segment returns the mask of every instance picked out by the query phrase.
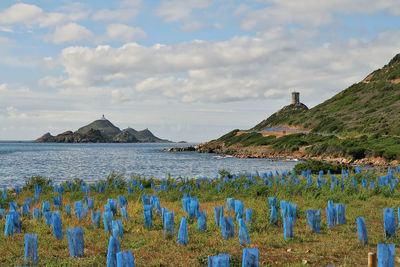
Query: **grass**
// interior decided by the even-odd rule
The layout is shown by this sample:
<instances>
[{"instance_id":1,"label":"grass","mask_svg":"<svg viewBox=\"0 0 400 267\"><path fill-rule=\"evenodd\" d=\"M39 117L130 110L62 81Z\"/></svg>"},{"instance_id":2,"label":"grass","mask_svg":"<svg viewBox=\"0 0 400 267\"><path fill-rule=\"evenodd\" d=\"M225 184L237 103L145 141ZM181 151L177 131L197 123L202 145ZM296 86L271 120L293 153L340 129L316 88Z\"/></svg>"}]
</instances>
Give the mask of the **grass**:
<instances>
[{"instance_id":1,"label":"grass","mask_svg":"<svg viewBox=\"0 0 400 267\"><path fill-rule=\"evenodd\" d=\"M108 184L104 193L100 194L93 187L89 195L95 199L95 209L103 211L108 198L116 199L123 194L128 200L127 210L130 218L128 222L123 221L124 236L120 241L121 251L131 249L137 266L207 266L207 256L227 253L231 255L231 266L241 266L243 249L238 242L238 225L235 219L235 237L227 240L222 239L221 231L215 224L213 206L225 206L225 215L234 216L234 212L226 212L226 197L233 197L244 202L245 208L253 208L253 221L248 226L252 247L258 248L260 266L359 266L366 265L368 252L375 251L378 243L390 242L396 244L396 255L400 255L399 246L399 239L385 240L383 228L382 208L400 206L400 189L397 183L393 192L389 188L376 186L374 190L362 189L361 180L376 181L378 173L350 174L349 178L344 178L345 184L343 190L338 186L332 191L330 187L331 176L326 175L320 179L327 182L327 187L317 188L314 176L312 185L308 186L306 177L297 176L301 181L296 185L292 183L293 179L287 176L285 185L275 184L275 179L246 174L237 177L235 182L225 182L218 193L219 180L209 184L209 180L198 181L187 179L169 179L163 182L170 187L169 193L162 190L155 192L153 188L160 186L160 181L135 178L139 183L129 195L123 175L114 173L107 177ZM59 241L54 238L51 227L46 227L43 220L37 222L27 218L22 218L22 233L17 233L11 237L3 236L0 240L0 266L24 265L24 234L29 233L38 233L39 266L101 266L105 265L110 234L104 233L104 228L94 229L89 216L81 222L75 216L67 217L65 213L65 204L71 204L72 210L74 201L83 199L85 194L80 191L79 184L80 180L72 181L76 190L72 192L66 183L61 212L64 240ZM180 186L185 188L186 184L191 186L190 194L199 198L201 210L205 209L207 213L207 232L198 232L196 220L188 220L189 245L185 246L178 245L177 241L180 219L187 216L183 211L180 199L189 191L179 191ZM175 235L168 237L164 237L161 216L153 215L153 229L145 229L143 221L143 210L141 199L143 193L160 196L161 206L175 212ZM267 196L275 196L279 200L287 200L297 204L297 221L294 225L294 239L284 241L282 219L275 225L268 223L270 214ZM70 258L65 229L82 225L84 229L85 258ZM327 229L325 208L329 199L337 203L346 203L346 224ZM42 182L41 177L30 180L17 197L10 189L7 200L2 200L2 207L8 207L8 201L16 201L19 207L24 204L26 198L34 196L33 190L29 189L32 182ZM306 225L306 209L322 209L321 234L312 234ZM365 246L358 245L356 218L361 216L365 218L368 233L369 245ZM40 209L42 201L51 200L58 195L44 180L40 201L32 206ZM352 183L352 175L359 184L357 192ZM225 169L222 173L231 177L236 178ZM271 187L264 184L266 179L273 182ZM0 229L4 229L5 219L0 221ZM145 184L143 192L138 188L140 183ZM122 219L119 211L115 219ZM114 183L119 184L119 188L115 189ZM342 178L339 174L335 176L338 180ZM245 183L250 185L246 190ZM200 189L195 185L199 182Z\"/></svg>"}]
</instances>

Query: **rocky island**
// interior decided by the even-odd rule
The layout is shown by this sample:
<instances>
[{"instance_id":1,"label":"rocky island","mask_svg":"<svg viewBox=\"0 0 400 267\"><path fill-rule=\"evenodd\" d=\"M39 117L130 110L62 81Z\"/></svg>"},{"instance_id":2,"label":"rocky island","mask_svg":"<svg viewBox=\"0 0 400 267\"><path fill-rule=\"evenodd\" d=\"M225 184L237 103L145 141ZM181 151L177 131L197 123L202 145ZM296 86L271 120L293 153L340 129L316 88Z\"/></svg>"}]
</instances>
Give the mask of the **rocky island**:
<instances>
[{"instance_id":1,"label":"rocky island","mask_svg":"<svg viewBox=\"0 0 400 267\"><path fill-rule=\"evenodd\" d=\"M121 130L104 117L104 114L102 118L80 128L76 132L68 131L54 136L49 133L47 133L34 141L37 142L69 143L170 143L171 141L165 139L161 139L153 135L151 131L147 129L141 131L137 131L129 127L123 130Z\"/></svg>"}]
</instances>

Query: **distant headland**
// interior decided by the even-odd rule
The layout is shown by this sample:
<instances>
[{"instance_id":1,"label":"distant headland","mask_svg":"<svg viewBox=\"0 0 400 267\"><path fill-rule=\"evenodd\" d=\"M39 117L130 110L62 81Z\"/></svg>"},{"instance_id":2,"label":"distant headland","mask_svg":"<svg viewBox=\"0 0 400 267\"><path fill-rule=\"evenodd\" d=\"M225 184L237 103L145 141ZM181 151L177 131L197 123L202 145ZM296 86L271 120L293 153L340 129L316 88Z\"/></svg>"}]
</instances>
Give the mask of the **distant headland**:
<instances>
[{"instance_id":1,"label":"distant headland","mask_svg":"<svg viewBox=\"0 0 400 267\"><path fill-rule=\"evenodd\" d=\"M252 128L245 130L236 129L214 140L190 147L171 148L167 151L193 151L224 154L242 158L283 158L312 159L344 163L380 165L400 165L400 54L397 54L391 61L380 69L375 70L359 83L354 84L322 103L310 109L300 101L300 92L292 92L292 102L273 114Z\"/></svg>"},{"instance_id":2,"label":"distant headland","mask_svg":"<svg viewBox=\"0 0 400 267\"><path fill-rule=\"evenodd\" d=\"M68 131L54 136L49 133L47 133L34 141L36 142L69 143L170 143L171 141L165 139L161 139L152 134L150 130L146 129L139 131L129 127L125 129L121 130L104 117L104 114L100 120L96 120L89 124L80 128L76 132Z\"/></svg>"}]
</instances>

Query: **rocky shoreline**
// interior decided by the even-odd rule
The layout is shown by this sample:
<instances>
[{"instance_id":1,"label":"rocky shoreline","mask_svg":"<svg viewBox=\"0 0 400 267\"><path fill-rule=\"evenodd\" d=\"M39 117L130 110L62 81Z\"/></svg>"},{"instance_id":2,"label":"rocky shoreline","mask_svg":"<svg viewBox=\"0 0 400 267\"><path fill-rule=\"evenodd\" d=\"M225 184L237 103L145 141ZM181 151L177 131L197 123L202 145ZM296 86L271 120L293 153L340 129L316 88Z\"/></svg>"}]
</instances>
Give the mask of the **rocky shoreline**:
<instances>
[{"instance_id":1,"label":"rocky shoreline","mask_svg":"<svg viewBox=\"0 0 400 267\"><path fill-rule=\"evenodd\" d=\"M371 158L366 158L355 160L351 158L340 157L336 157L328 155L321 155L315 156L307 155L306 153L298 151L291 153L283 152L285 153L279 153L270 149L268 146L246 147L239 145L235 145L226 147L223 142L217 141L212 141L193 146L183 147L176 147L165 149L165 151L171 152L175 152L196 151L200 153L212 153L224 155L228 155L239 158L266 158L280 160L284 159L291 160L317 160L332 163L341 163L357 165L385 166L394 165L398 165L399 161L393 161L389 162L381 157Z\"/></svg>"}]
</instances>

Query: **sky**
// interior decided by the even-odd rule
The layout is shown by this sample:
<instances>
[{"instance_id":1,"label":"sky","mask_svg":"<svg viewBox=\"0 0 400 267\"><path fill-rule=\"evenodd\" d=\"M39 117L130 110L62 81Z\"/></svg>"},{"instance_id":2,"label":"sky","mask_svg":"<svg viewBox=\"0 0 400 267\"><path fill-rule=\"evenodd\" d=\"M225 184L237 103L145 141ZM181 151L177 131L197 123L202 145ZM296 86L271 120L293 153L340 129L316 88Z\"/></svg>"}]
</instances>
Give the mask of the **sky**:
<instances>
[{"instance_id":1,"label":"sky","mask_svg":"<svg viewBox=\"0 0 400 267\"><path fill-rule=\"evenodd\" d=\"M131 127L137 130L148 128L158 137L176 141L202 142L217 138L234 129L248 129L289 103L292 91L300 91L300 100L310 108L328 99L342 90L366 77L370 72L383 66L400 51L400 1L396 0L284 0L132 0L110 1L91 0L79 2L66 0L17 1L1 0L0 5L0 140L33 140L47 132L54 135L69 130L75 130L99 118L103 115L121 129Z\"/></svg>"}]
</instances>

